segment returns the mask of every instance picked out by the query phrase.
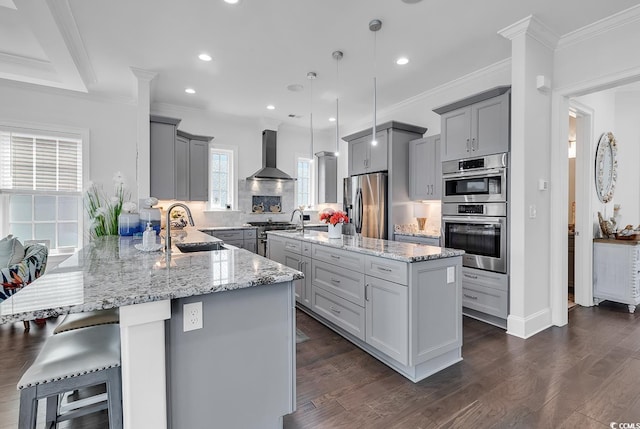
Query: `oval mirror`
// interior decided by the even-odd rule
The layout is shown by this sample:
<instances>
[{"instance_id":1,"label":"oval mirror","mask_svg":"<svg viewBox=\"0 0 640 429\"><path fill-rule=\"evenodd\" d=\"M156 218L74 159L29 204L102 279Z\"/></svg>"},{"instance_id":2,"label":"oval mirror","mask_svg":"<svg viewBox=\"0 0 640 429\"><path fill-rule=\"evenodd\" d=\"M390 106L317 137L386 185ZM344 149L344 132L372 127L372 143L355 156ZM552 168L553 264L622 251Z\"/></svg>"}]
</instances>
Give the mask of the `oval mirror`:
<instances>
[{"instance_id":1,"label":"oval mirror","mask_svg":"<svg viewBox=\"0 0 640 429\"><path fill-rule=\"evenodd\" d=\"M617 174L616 145L616 141L612 133L608 132L602 134L598 142L595 159L595 181L596 191L601 202L606 203L612 200L615 187Z\"/></svg>"}]
</instances>

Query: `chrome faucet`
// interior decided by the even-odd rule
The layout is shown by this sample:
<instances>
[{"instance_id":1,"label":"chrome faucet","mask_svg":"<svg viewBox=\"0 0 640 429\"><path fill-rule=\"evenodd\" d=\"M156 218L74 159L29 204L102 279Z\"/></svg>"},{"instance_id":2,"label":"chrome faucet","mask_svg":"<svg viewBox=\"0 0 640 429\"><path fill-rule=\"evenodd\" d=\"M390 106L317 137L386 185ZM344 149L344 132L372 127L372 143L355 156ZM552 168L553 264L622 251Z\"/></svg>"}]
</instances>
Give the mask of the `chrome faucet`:
<instances>
[{"instance_id":1,"label":"chrome faucet","mask_svg":"<svg viewBox=\"0 0 640 429\"><path fill-rule=\"evenodd\" d=\"M300 215L300 220L302 227L302 235L304 235L304 215L302 211L302 210L296 208L292 211L292 215L290 221L291 223L291 220L292 222L296 212L298 212Z\"/></svg>"},{"instance_id":2,"label":"chrome faucet","mask_svg":"<svg viewBox=\"0 0 640 429\"><path fill-rule=\"evenodd\" d=\"M182 203L174 203L167 209L166 216L165 246L166 252L168 255L171 251L171 223L170 216L172 209L178 206L182 208L186 211L190 225L194 227L194 222L190 210L188 206Z\"/></svg>"}]
</instances>

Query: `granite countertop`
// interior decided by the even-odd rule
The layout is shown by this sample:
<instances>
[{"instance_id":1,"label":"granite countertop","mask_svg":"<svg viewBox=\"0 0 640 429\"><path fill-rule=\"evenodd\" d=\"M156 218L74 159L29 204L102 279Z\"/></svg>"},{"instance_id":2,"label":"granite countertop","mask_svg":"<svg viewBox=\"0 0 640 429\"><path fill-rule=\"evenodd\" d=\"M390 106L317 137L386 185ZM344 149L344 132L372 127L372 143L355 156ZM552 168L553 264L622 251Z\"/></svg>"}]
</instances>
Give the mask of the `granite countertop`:
<instances>
[{"instance_id":1,"label":"granite countertop","mask_svg":"<svg viewBox=\"0 0 640 429\"><path fill-rule=\"evenodd\" d=\"M439 231L400 231L402 232L395 231L394 234L395 235L409 236L418 237L430 238L439 239L440 235Z\"/></svg>"},{"instance_id":2,"label":"granite countertop","mask_svg":"<svg viewBox=\"0 0 640 429\"><path fill-rule=\"evenodd\" d=\"M155 301L207 294L285 282L303 278L302 273L243 249L229 249L205 252L181 253L176 249L169 255L163 252L141 252L133 246L142 242L139 237L125 237L109 236L98 238L63 262L55 269L50 271L0 304L0 323L4 323L110 308ZM194 243L218 240L196 230L184 229L182 240Z\"/></svg>"},{"instance_id":3,"label":"granite countertop","mask_svg":"<svg viewBox=\"0 0 640 429\"><path fill-rule=\"evenodd\" d=\"M341 235L343 237L336 239L332 239L328 238L328 233L320 231L306 231L303 236L300 230L295 232L289 231L269 231L266 233L284 237L291 238L370 255L407 262L415 262L439 259L460 256L465 253L463 250L444 248L422 244L418 244L385 240L358 236Z\"/></svg>"}]
</instances>

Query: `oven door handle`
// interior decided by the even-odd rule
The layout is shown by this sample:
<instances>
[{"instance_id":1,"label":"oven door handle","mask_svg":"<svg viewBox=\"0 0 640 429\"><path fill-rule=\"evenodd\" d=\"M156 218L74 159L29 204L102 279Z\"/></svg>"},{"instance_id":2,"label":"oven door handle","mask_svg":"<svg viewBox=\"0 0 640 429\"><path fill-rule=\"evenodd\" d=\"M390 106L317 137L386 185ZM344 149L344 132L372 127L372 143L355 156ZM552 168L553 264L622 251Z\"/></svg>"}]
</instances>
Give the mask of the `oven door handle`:
<instances>
[{"instance_id":1,"label":"oven door handle","mask_svg":"<svg viewBox=\"0 0 640 429\"><path fill-rule=\"evenodd\" d=\"M483 170L479 171L477 170L466 172L449 173L443 174L443 180L447 181L445 180L460 178L469 178L484 177L492 175L504 175L507 169L504 168L497 168L493 169Z\"/></svg>"},{"instance_id":2,"label":"oven door handle","mask_svg":"<svg viewBox=\"0 0 640 429\"><path fill-rule=\"evenodd\" d=\"M463 216L452 216L443 217L442 222L460 223L462 222L467 223L487 224L485 223L498 224L503 225L506 221L506 217L479 217L467 216L461 215Z\"/></svg>"}]
</instances>

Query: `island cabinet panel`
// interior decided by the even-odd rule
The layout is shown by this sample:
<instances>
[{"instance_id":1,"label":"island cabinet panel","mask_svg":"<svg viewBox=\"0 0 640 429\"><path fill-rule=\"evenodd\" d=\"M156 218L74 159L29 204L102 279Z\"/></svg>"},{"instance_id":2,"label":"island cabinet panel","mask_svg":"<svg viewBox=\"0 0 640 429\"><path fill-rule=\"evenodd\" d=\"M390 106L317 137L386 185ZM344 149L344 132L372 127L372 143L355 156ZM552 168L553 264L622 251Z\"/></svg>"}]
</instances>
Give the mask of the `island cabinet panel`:
<instances>
[{"instance_id":1,"label":"island cabinet panel","mask_svg":"<svg viewBox=\"0 0 640 429\"><path fill-rule=\"evenodd\" d=\"M409 365L417 365L430 360L447 352L459 349L462 345L462 323L461 310L462 304L460 283L461 267L449 265L444 259L430 264L412 264L411 276L410 319L411 350L410 354Z\"/></svg>"},{"instance_id":2,"label":"island cabinet panel","mask_svg":"<svg viewBox=\"0 0 640 429\"><path fill-rule=\"evenodd\" d=\"M363 307L356 305L321 288L317 287L312 287L312 310L316 313L333 323L350 334L363 341L365 340L365 311Z\"/></svg>"},{"instance_id":3,"label":"island cabinet panel","mask_svg":"<svg viewBox=\"0 0 640 429\"><path fill-rule=\"evenodd\" d=\"M364 255L357 253L320 245L312 244L312 257L314 260L318 260L338 265L342 267L362 273L364 272L365 260Z\"/></svg>"},{"instance_id":4,"label":"island cabinet panel","mask_svg":"<svg viewBox=\"0 0 640 429\"><path fill-rule=\"evenodd\" d=\"M324 289L359 306L364 306L364 288L365 282L363 274L341 266L327 263L316 259L312 260L312 284Z\"/></svg>"},{"instance_id":5,"label":"island cabinet panel","mask_svg":"<svg viewBox=\"0 0 640 429\"><path fill-rule=\"evenodd\" d=\"M406 285L402 285L366 275L366 342L385 354L404 365L408 365L408 289Z\"/></svg>"}]
</instances>

